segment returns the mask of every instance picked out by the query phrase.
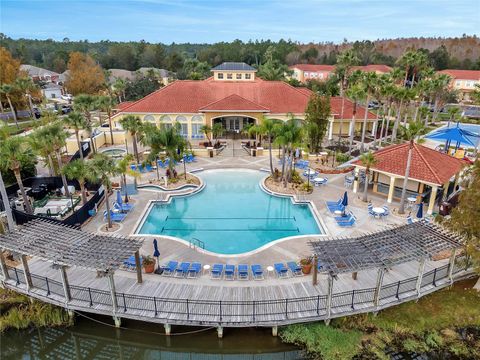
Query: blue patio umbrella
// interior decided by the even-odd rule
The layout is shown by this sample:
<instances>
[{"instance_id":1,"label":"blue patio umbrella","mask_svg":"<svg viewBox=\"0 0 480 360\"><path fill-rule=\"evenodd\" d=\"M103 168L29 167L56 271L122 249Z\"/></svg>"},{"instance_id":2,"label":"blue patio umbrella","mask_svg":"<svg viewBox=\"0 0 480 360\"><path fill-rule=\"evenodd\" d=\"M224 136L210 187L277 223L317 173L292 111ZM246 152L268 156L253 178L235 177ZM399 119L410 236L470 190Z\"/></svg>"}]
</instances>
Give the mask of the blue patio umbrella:
<instances>
[{"instance_id":1,"label":"blue patio umbrella","mask_svg":"<svg viewBox=\"0 0 480 360\"><path fill-rule=\"evenodd\" d=\"M158 259L160 255L160 253L158 249L158 244L156 239L153 240L154 251L153 255L156 259L157 257L157 269L159 269L159 259Z\"/></svg>"},{"instance_id":2,"label":"blue patio umbrella","mask_svg":"<svg viewBox=\"0 0 480 360\"><path fill-rule=\"evenodd\" d=\"M346 191L345 191L342 201L342 205L345 206L349 205L348 204L348 196Z\"/></svg>"},{"instance_id":3,"label":"blue patio umbrella","mask_svg":"<svg viewBox=\"0 0 480 360\"><path fill-rule=\"evenodd\" d=\"M480 137L480 135L470 131L463 129L459 127L459 122L456 127L440 129L426 136L428 139L445 141L445 150L448 151L448 149L452 143L452 142L456 144L455 149L458 149L462 144L464 145L476 147L478 144Z\"/></svg>"},{"instance_id":4,"label":"blue patio umbrella","mask_svg":"<svg viewBox=\"0 0 480 360\"><path fill-rule=\"evenodd\" d=\"M418 206L418 210L416 216L419 219L423 218L423 203L420 203Z\"/></svg>"},{"instance_id":5,"label":"blue patio umbrella","mask_svg":"<svg viewBox=\"0 0 480 360\"><path fill-rule=\"evenodd\" d=\"M122 203L122 199L121 192L120 190L117 190L116 195L116 201L121 207Z\"/></svg>"}]
</instances>

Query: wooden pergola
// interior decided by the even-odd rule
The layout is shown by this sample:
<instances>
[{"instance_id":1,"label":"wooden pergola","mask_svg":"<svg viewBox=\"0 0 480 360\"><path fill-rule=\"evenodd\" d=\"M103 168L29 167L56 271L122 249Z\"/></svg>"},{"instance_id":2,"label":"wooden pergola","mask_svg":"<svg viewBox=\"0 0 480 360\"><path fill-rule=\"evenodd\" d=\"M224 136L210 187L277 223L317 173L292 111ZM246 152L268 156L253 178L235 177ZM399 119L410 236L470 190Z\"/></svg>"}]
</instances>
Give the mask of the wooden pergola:
<instances>
[{"instance_id":1,"label":"wooden pergola","mask_svg":"<svg viewBox=\"0 0 480 360\"><path fill-rule=\"evenodd\" d=\"M142 275L139 251L144 239L134 239L113 235L107 236L88 233L69 226L45 220L32 220L12 232L0 236L0 248L20 255L28 290L33 286L32 280L27 261L27 256L37 257L41 259L52 263L54 268L60 269L63 286L67 301L71 300L70 289L66 269L71 266L95 271L102 276L108 276L113 303L116 304L115 287L113 274L130 256L134 255L135 259L137 278L137 283L142 283ZM0 264L4 278L8 280L9 276L3 254L0 251Z\"/></svg>"},{"instance_id":2,"label":"wooden pergola","mask_svg":"<svg viewBox=\"0 0 480 360\"><path fill-rule=\"evenodd\" d=\"M418 277L416 288L419 295L426 260L430 260L441 252L451 251L449 263L449 276L451 280L457 249L464 247L461 236L447 230L442 226L421 221L355 237L343 238L327 238L310 242L315 256L318 260L320 271L328 273L328 294L327 303L331 300L333 288L333 280L339 273L355 273L359 271L378 268L374 306L378 305L380 292L385 271L393 266L413 261L419 261Z\"/></svg>"}]
</instances>

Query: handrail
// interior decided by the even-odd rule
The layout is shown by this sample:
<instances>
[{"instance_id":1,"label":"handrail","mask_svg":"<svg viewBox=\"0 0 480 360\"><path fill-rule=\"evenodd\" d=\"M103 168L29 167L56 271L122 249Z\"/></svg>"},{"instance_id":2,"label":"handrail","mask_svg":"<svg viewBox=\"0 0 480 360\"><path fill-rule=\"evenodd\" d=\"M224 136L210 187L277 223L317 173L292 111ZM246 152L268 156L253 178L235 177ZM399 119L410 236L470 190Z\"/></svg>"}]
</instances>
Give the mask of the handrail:
<instances>
[{"instance_id":1,"label":"handrail","mask_svg":"<svg viewBox=\"0 0 480 360\"><path fill-rule=\"evenodd\" d=\"M192 245L195 250L197 246L202 248L204 251L205 247L205 243L202 241L196 238L192 238L191 240L188 240L191 247Z\"/></svg>"},{"instance_id":2,"label":"handrail","mask_svg":"<svg viewBox=\"0 0 480 360\"><path fill-rule=\"evenodd\" d=\"M274 317L276 323L307 319L316 319L320 316L327 316L327 302L328 295L314 295L295 298L246 300L221 300L177 298L164 298L116 292L118 307L123 313L134 315L136 310L141 313L140 317L145 318L163 316L167 315L170 320L185 322L185 316L194 324L196 317L203 318L202 323L215 322L235 324L270 323ZM331 309L335 310L335 316L349 315L361 311L368 312L376 309L375 300L375 288L364 288L332 294ZM416 298L431 289L417 293L417 284L418 276L381 286L379 298L382 307ZM74 285L69 285L71 300L75 300L75 305L83 309L88 309L94 306L97 310L101 308L107 311L112 311L112 299L110 291ZM61 282L42 276L31 274L34 288L44 291L45 295L39 293L31 288L27 293L31 296L35 296L51 298L54 303L63 303L65 294ZM448 263L423 274L420 290L432 286L436 289L441 283L442 287L450 284ZM8 272L11 280L3 282L10 287L26 291L26 283L24 271L7 265ZM463 265L455 260L452 275L467 271L469 267L468 260ZM462 261L466 258L460 255L457 260ZM210 320L206 321L204 316L208 316Z\"/></svg>"}]
</instances>

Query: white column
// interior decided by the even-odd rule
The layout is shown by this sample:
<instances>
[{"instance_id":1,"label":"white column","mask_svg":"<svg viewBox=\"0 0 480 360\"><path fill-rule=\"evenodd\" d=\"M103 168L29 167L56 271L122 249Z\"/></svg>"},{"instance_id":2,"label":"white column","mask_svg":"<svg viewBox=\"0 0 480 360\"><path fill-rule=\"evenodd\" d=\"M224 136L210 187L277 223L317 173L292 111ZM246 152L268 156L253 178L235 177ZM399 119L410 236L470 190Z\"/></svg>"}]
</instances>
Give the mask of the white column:
<instances>
[{"instance_id":1,"label":"white column","mask_svg":"<svg viewBox=\"0 0 480 360\"><path fill-rule=\"evenodd\" d=\"M333 140L333 127L334 121L332 120L329 121L328 136L328 140Z\"/></svg>"},{"instance_id":2,"label":"white column","mask_svg":"<svg viewBox=\"0 0 480 360\"><path fill-rule=\"evenodd\" d=\"M435 203L436 195L437 195L438 187L436 186L432 186L432 189L429 202L427 214L431 215L433 212L434 207Z\"/></svg>"},{"instance_id":3,"label":"white column","mask_svg":"<svg viewBox=\"0 0 480 360\"><path fill-rule=\"evenodd\" d=\"M377 129L378 123L378 119L374 121L373 124L372 128L372 132L371 132L373 137L375 137L375 136Z\"/></svg>"},{"instance_id":4,"label":"white column","mask_svg":"<svg viewBox=\"0 0 480 360\"><path fill-rule=\"evenodd\" d=\"M361 170L357 167L355 167L354 174L353 192L353 193L357 193L359 184L359 170Z\"/></svg>"},{"instance_id":5,"label":"white column","mask_svg":"<svg viewBox=\"0 0 480 360\"><path fill-rule=\"evenodd\" d=\"M395 177L391 177L390 179L390 183L388 195L387 201L388 203L392 203L393 199L394 192L395 186L395 182L396 178Z\"/></svg>"},{"instance_id":6,"label":"white column","mask_svg":"<svg viewBox=\"0 0 480 360\"><path fill-rule=\"evenodd\" d=\"M420 261L418 271L418 275L417 279L416 288L417 295L419 298L421 289L421 284L425 267L426 262L425 258L422 258Z\"/></svg>"}]
</instances>

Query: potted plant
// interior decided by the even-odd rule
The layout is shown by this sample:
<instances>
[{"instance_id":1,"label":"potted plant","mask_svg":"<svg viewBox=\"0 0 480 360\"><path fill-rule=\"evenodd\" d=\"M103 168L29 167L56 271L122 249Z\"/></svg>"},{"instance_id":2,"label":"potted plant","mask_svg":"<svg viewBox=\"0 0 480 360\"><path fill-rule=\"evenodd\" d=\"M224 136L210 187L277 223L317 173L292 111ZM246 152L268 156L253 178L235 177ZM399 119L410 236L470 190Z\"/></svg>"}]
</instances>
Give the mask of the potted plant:
<instances>
[{"instance_id":1,"label":"potted plant","mask_svg":"<svg viewBox=\"0 0 480 360\"><path fill-rule=\"evenodd\" d=\"M306 257L305 257L300 260L300 264L302 269L302 271L304 274L308 274L311 272L313 264L313 258L310 256Z\"/></svg>"},{"instance_id":2,"label":"potted plant","mask_svg":"<svg viewBox=\"0 0 480 360\"><path fill-rule=\"evenodd\" d=\"M145 270L145 273L153 273L155 268L155 259L151 256L148 255L143 258L143 263L142 263Z\"/></svg>"}]
</instances>

